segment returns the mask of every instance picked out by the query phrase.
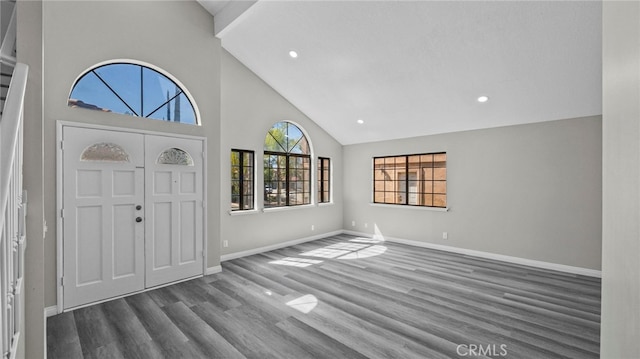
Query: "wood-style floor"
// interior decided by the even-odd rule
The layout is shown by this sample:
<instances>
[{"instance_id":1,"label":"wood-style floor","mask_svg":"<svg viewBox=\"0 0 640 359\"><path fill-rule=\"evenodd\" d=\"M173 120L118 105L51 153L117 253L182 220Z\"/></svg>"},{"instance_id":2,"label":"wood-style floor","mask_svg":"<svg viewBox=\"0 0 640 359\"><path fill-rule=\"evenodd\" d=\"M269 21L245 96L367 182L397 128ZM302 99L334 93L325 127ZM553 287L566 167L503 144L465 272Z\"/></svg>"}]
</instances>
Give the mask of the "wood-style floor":
<instances>
[{"instance_id":1,"label":"wood-style floor","mask_svg":"<svg viewBox=\"0 0 640 359\"><path fill-rule=\"evenodd\" d=\"M496 357L519 358L597 358L599 353L600 279L537 269L432 250L344 235L340 235L223 263L221 273L49 317L47 324L47 358L368 358L459 358Z\"/></svg>"}]
</instances>

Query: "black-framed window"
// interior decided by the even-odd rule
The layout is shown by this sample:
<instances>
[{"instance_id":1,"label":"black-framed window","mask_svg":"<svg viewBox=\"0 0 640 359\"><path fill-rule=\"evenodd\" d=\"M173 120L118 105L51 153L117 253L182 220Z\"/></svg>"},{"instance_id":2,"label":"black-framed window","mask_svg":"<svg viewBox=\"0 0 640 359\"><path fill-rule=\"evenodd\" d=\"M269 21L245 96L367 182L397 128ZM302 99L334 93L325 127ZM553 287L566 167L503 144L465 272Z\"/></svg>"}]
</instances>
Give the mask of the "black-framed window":
<instances>
[{"instance_id":1,"label":"black-framed window","mask_svg":"<svg viewBox=\"0 0 640 359\"><path fill-rule=\"evenodd\" d=\"M232 211L247 210L253 210L255 201L254 196L254 177L254 151L231 149L231 207Z\"/></svg>"},{"instance_id":2,"label":"black-framed window","mask_svg":"<svg viewBox=\"0 0 640 359\"><path fill-rule=\"evenodd\" d=\"M317 174L318 184L318 203L327 203L331 201L330 196L330 181L331 177L330 166L330 159L323 157L318 157L318 170Z\"/></svg>"},{"instance_id":3,"label":"black-framed window","mask_svg":"<svg viewBox=\"0 0 640 359\"><path fill-rule=\"evenodd\" d=\"M374 203L394 204L443 208L447 207L447 172L446 165L447 157L445 152L431 153L395 156L374 157L373 162L373 197Z\"/></svg>"},{"instance_id":4,"label":"black-framed window","mask_svg":"<svg viewBox=\"0 0 640 359\"><path fill-rule=\"evenodd\" d=\"M268 132L265 138L264 151L264 208L311 204L311 162L309 142L300 128L289 122L283 121L275 124Z\"/></svg>"},{"instance_id":5,"label":"black-framed window","mask_svg":"<svg viewBox=\"0 0 640 359\"><path fill-rule=\"evenodd\" d=\"M197 121L195 109L182 88L167 76L149 67L137 64L116 62L98 66L89 70L78 79L73 87L68 100L68 106L122 114L165 121L196 125Z\"/></svg>"}]
</instances>

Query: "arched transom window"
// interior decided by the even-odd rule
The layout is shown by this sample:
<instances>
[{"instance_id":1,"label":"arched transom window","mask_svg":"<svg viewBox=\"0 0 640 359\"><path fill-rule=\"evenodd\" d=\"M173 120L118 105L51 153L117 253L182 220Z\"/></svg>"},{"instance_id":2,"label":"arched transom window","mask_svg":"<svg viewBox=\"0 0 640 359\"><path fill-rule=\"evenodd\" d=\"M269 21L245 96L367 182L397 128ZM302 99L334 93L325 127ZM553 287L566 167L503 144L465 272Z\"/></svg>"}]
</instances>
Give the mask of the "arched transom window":
<instances>
[{"instance_id":1,"label":"arched transom window","mask_svg":"<svg viewBox=\"0 0 640 359\"><path fill-rule=\"evenodd\" d=\"M68 106L129 115L165 121L192 124L197 124L197 117L194 107L182 88L164 74L143 65L128 63L112 63L93 68L82 75L73 86L68 102Z\"/></svg>"},{"instance_id":2,"label":"arched transom window","mask_svg":"<svg viewBox=\"0 0 640 359\"><path fill-rule=\"evenodd\" d=\"M310 204L311 198L311 158L309 142L300 128L289 122L278 122L267 133L264 146L264 208Z\"/></svg>"}]
</instances>

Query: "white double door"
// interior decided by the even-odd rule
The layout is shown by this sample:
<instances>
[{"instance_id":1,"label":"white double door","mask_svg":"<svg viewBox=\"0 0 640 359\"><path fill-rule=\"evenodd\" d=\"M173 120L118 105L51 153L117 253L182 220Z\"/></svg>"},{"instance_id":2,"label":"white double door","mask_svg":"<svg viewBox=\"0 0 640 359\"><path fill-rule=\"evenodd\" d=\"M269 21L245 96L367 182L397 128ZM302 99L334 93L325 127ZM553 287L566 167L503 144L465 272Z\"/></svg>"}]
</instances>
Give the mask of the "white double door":
<instances>
[{"instance_id":1,"label":"white double door","mask_svg":"<svg viewBox=\"0 0 640 359\"><path fill-rule=\"evenodd\" d=\"M63 231L63 297L65 309L133 292L203 274L203 142L199 140L65 126L62 133L63 203L62 215Z\"/></svg>"}]
</instances>

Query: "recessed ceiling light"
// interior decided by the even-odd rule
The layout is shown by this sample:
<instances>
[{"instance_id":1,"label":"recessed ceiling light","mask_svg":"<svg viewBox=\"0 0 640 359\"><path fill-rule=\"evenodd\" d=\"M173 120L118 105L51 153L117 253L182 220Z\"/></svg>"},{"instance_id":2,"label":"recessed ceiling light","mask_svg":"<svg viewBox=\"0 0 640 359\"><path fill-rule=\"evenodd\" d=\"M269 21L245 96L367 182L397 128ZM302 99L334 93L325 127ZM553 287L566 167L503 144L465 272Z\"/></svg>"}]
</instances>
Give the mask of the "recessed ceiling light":
<instances>
[{"instance_id":1,"label":"recessed ceiling light","mask_svg":"<svg viewBox=\"0 0 640 359\"><path fill-rule=\"evenodd\" d=\"M357 122L359 124L363 124L364 122L364 120L360 119L358 119Z\"/></svg>"},{"instance_id":2,"label":"recessed ceiling light","mask_svg":"<svg viewBox=\"0 0 640 359\"><path fill-rule=\"evenodd\" d=\"M289 52L289 56L292 58L296 58L298 57L298 53L296 51L292 50L290 51Z\"/></svg>"},{"instance_id":3,"label":"recessed ceiling light","mask_svg":"<svg viewBox=\"0 0 640 359\"><path fill-rule=\"evenodd\" d=\"M489 97L487 96L481 96L477 98L477 101L481 103L487 102L489 99Z\"/></svg>"}]
</instances>

